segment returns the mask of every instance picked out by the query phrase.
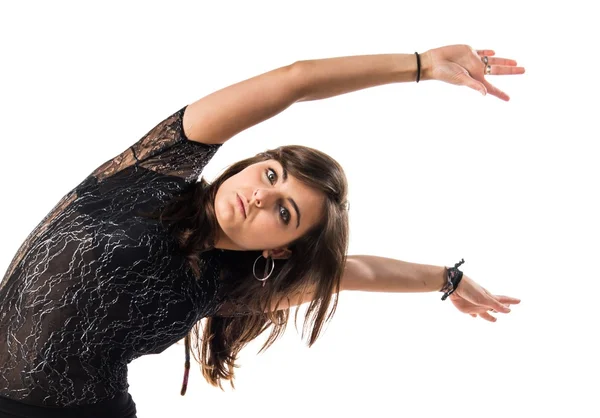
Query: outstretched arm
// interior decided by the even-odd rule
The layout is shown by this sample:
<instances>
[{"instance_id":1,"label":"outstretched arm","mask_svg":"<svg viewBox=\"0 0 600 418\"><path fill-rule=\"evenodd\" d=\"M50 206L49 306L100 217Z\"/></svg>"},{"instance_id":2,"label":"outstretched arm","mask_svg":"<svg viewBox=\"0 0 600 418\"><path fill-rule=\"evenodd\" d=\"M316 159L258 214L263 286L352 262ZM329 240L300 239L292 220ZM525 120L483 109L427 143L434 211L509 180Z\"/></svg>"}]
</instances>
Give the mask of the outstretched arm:
<instances>
[{"instance_id":1,"label":"outstretched arm","mask_svg":"<svg viewBox=\"0 0 600 418\"><path fill-rule=\"evenodd\" d=\"M431 265L412 263L394 259L374 256L357 255L348 257L345 270L341 284L341 290L353 290L383 292L431 292L440 291L446 282L445 268ZM449 298L457 309L474 317L478 316L492 322L496 320L488 311L510 313L510 304L517 304L521 301L516 298L499 295L493 295L464 274L462 279L455 291Z\"/></svg>"},{"instance_id":2,"label":"outstretched arm","mask_svg":"<svg viewBox=\"0 0 600 418\"><path fill-rule=\"evenodd\" d=\"M188 106L183 118L184 131L189 139L205 143L222 143L244 130L276 115L296 102L326 98L366 88L396 82L415 81L417 65L415 54L386 54L380 55L357 56L301 61L271 71L235 84L213 93ZM422 72L425 78L428 73L428 58L424 56L422 60Z\"/></svg>"},{"instance_id":3,"label":"outstretched arm","mask_svg":"<svg viewBox=\"0 0 600 418\"><path fill-rule=\"evenodd\" d=\"M235 84L213 93L188 106L183 117L184 132L190 140L205 143L223 143L238 133L278 114L296 102L327 98L371 87L392 83L417 81L417 60L415 54L380 54L299 61ZM506 101L509 97L484 79L486 65L481 61L484 55L488 57L489 73L494 75L523 73L524 69L516 66L516 61L493 57L494 52L490 50L476 51L466 45L455 45L430 50L420 55L421 66L420 80L435 79L458 85L464 85L482 92L488 92Z\"/></svg>"},{"instance_id":4,"label":"outstretched arm","mask_svg":"<svg viewBox=\"0 0 600 418\"><path fill-rule=\"evenodd\" d=\"M445 267L407 262L400 260L382 257L366 255L347 256L345 268L341 281L340 291L400 292L407 293L440 291L446 282ZM510 313L510 305L520 303L520 299L501 295L494 295L465 275L463 277L455 291L448 298L458 310L474 317L478 316L494 323L496 319L490 312ZM313 299L314 295L309 292L282 299L277 306L272 306L273 310L284 309L309 302Z\"/></svg>"},{"instance_id":5,"label":"outstretched arm","mask_svg":"<svg viewBox=\"0 0 600 418\"><path fill-rule=\"evenodd\" d=\"M341 290L353 290L375 292L431 292L440 291L446 282L444 267L414 263L384 257L365 255L354 255L347 257L346 267L341 282Z\"/></svg>"}]
</instances>

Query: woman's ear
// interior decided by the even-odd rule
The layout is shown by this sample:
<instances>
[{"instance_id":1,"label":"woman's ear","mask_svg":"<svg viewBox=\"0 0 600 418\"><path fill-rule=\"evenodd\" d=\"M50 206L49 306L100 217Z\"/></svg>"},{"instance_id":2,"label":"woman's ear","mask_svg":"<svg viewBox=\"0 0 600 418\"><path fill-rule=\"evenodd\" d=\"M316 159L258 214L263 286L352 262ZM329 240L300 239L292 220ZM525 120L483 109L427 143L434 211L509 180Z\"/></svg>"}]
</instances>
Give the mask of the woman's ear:
<instances>
[{"instance_id":1,"label":"woman's ear","mask_svg":"<svg viewBox=\"0 0 600 418\"><path fill-rule=\"evenodd\" d=\"M290 250L286 248L278 248L280 249L268 250L264 250L262 254L264 258L266 258L270 256L272 259L288 259L292 254L291 250Z\"/></svg>"}]
</instances>

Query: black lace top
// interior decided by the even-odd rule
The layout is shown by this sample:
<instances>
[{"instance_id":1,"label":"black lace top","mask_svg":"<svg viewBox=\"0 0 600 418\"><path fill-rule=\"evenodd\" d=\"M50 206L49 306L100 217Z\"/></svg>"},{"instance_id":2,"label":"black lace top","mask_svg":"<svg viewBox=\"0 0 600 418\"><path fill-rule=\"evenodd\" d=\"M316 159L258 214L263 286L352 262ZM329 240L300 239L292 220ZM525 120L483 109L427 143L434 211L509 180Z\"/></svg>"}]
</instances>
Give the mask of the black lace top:
<instances>
[{"instance_id":1,"label":"black lace top","mask_svg":"<svg viewBox=\"0 0 600 418\"><path fill-rule=\"evenodd\" d=\"M220 146L192 142L184 136L182 125L183 108L159 124L140 140L121 154L105 163L65 196L29 235L13 259L0 285L0 396L31 404L57 407L85 405L107 400L127 390L127 364L139 356L159 353L184 337L198 320L216 312L219 303L217 274L207 274L216 269L212 252L205 253L202 279L196 279L189 264L179 251L174 238L156 221L136 214L138 210L152 212L196 181L202 170Z\"/></svg>"}]
</instances>

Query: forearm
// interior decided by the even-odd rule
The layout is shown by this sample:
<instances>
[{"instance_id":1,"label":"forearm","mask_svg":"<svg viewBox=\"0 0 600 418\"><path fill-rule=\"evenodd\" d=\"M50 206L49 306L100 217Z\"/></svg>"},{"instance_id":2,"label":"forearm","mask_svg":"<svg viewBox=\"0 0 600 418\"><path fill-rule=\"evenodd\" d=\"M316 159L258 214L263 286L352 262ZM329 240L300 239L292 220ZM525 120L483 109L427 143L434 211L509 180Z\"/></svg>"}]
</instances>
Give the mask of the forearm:
<instances>
[{"instance_id":1,"label":"forearm","mask_svg":"<svg viewBox=\"0 0 600 418\"><path fill-rule=\"evenodd\" d=\"M189 139L204 143L223 143L238 133L272 117L299 101L322 99L366 88L396 82L416 81L417 62L415 54L382 54L376 55L354 56L300 61L268 72L219 90L189 105L183 117L184 132ZM421 57L422 66L421 79L429 78L430 59L428 53L423 53Z\"/></svg>"},{"instance_id":2,"label":"forearm","mask_svg":"<svg viewBox=\"0 0 600 418\"><path fill-rule=\"evenodd\" d=\"M417 77L417 62L415 54L380 54L378 55L366 55L299 61L293 64L297 69L297 75L295 79L300 96L300 101L322 99L367 88L386 84L404 82L415 82ZM430 61L428 53L423 53L421 57L421 81L430 78Z\"/></svg>"},{"instance_id":3,"label":"forearm","mask_svg":"<svg viewBox=\"0 0 600 418\"><path fill-rule=\"evenodd\" d=\"M411 263L394 259L374 256L360 255L348 256L345 272L341 284L342 290L354 290L378 292L429 292L440 291L444 285L446 280L444 267L423 264Z\"/></svg>"},{"instance_id":4,"label":"forearm","mask_svg":"<svg viewBox=\"0 0 600 418\"><path fill-rule=\"evenodd\" d=\"M446 282L445 269L444 267L406 262L394 259L374 256L361 255L347 256L346 263L340 286L341 290L353 290L377 292L431 292L440 291ZM295 294L285 298L272 306L270 310L285 309L309 302L313 299L313 292L308 291L301 294Z\"/></svg>"}]
</instances>

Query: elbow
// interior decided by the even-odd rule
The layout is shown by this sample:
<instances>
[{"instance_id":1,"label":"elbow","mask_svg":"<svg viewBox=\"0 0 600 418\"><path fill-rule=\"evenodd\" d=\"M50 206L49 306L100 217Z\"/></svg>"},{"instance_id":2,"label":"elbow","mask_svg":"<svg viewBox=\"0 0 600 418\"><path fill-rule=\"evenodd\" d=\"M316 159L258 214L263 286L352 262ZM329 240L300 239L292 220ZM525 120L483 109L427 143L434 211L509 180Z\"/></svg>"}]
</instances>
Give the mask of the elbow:
<instances>
[{"instance_id":1,"label":"elbow","mask_svg":"<svg viewBox=\"0 0 600 418\"><path fill-rule=\"evenodd\" d=\"M293 91L294 92L295 102L305 101L310 100L309 96L309 92L307 78L307 71L306 69L308 61L296 61L288 66L288 74Z\"/></svg>"},{"instance_id":2,"label":"elbow","mask_svg":"<svg viewBox=\"0 0 600 418\"><path fill-rule=\"evenodd\" d=\"M375 276L374 272L365 261L357 257L348 256L340 285L340 291L348 290L361 291L368 291L372 286L375 281Z\"/></svg>"}]
</instances>

